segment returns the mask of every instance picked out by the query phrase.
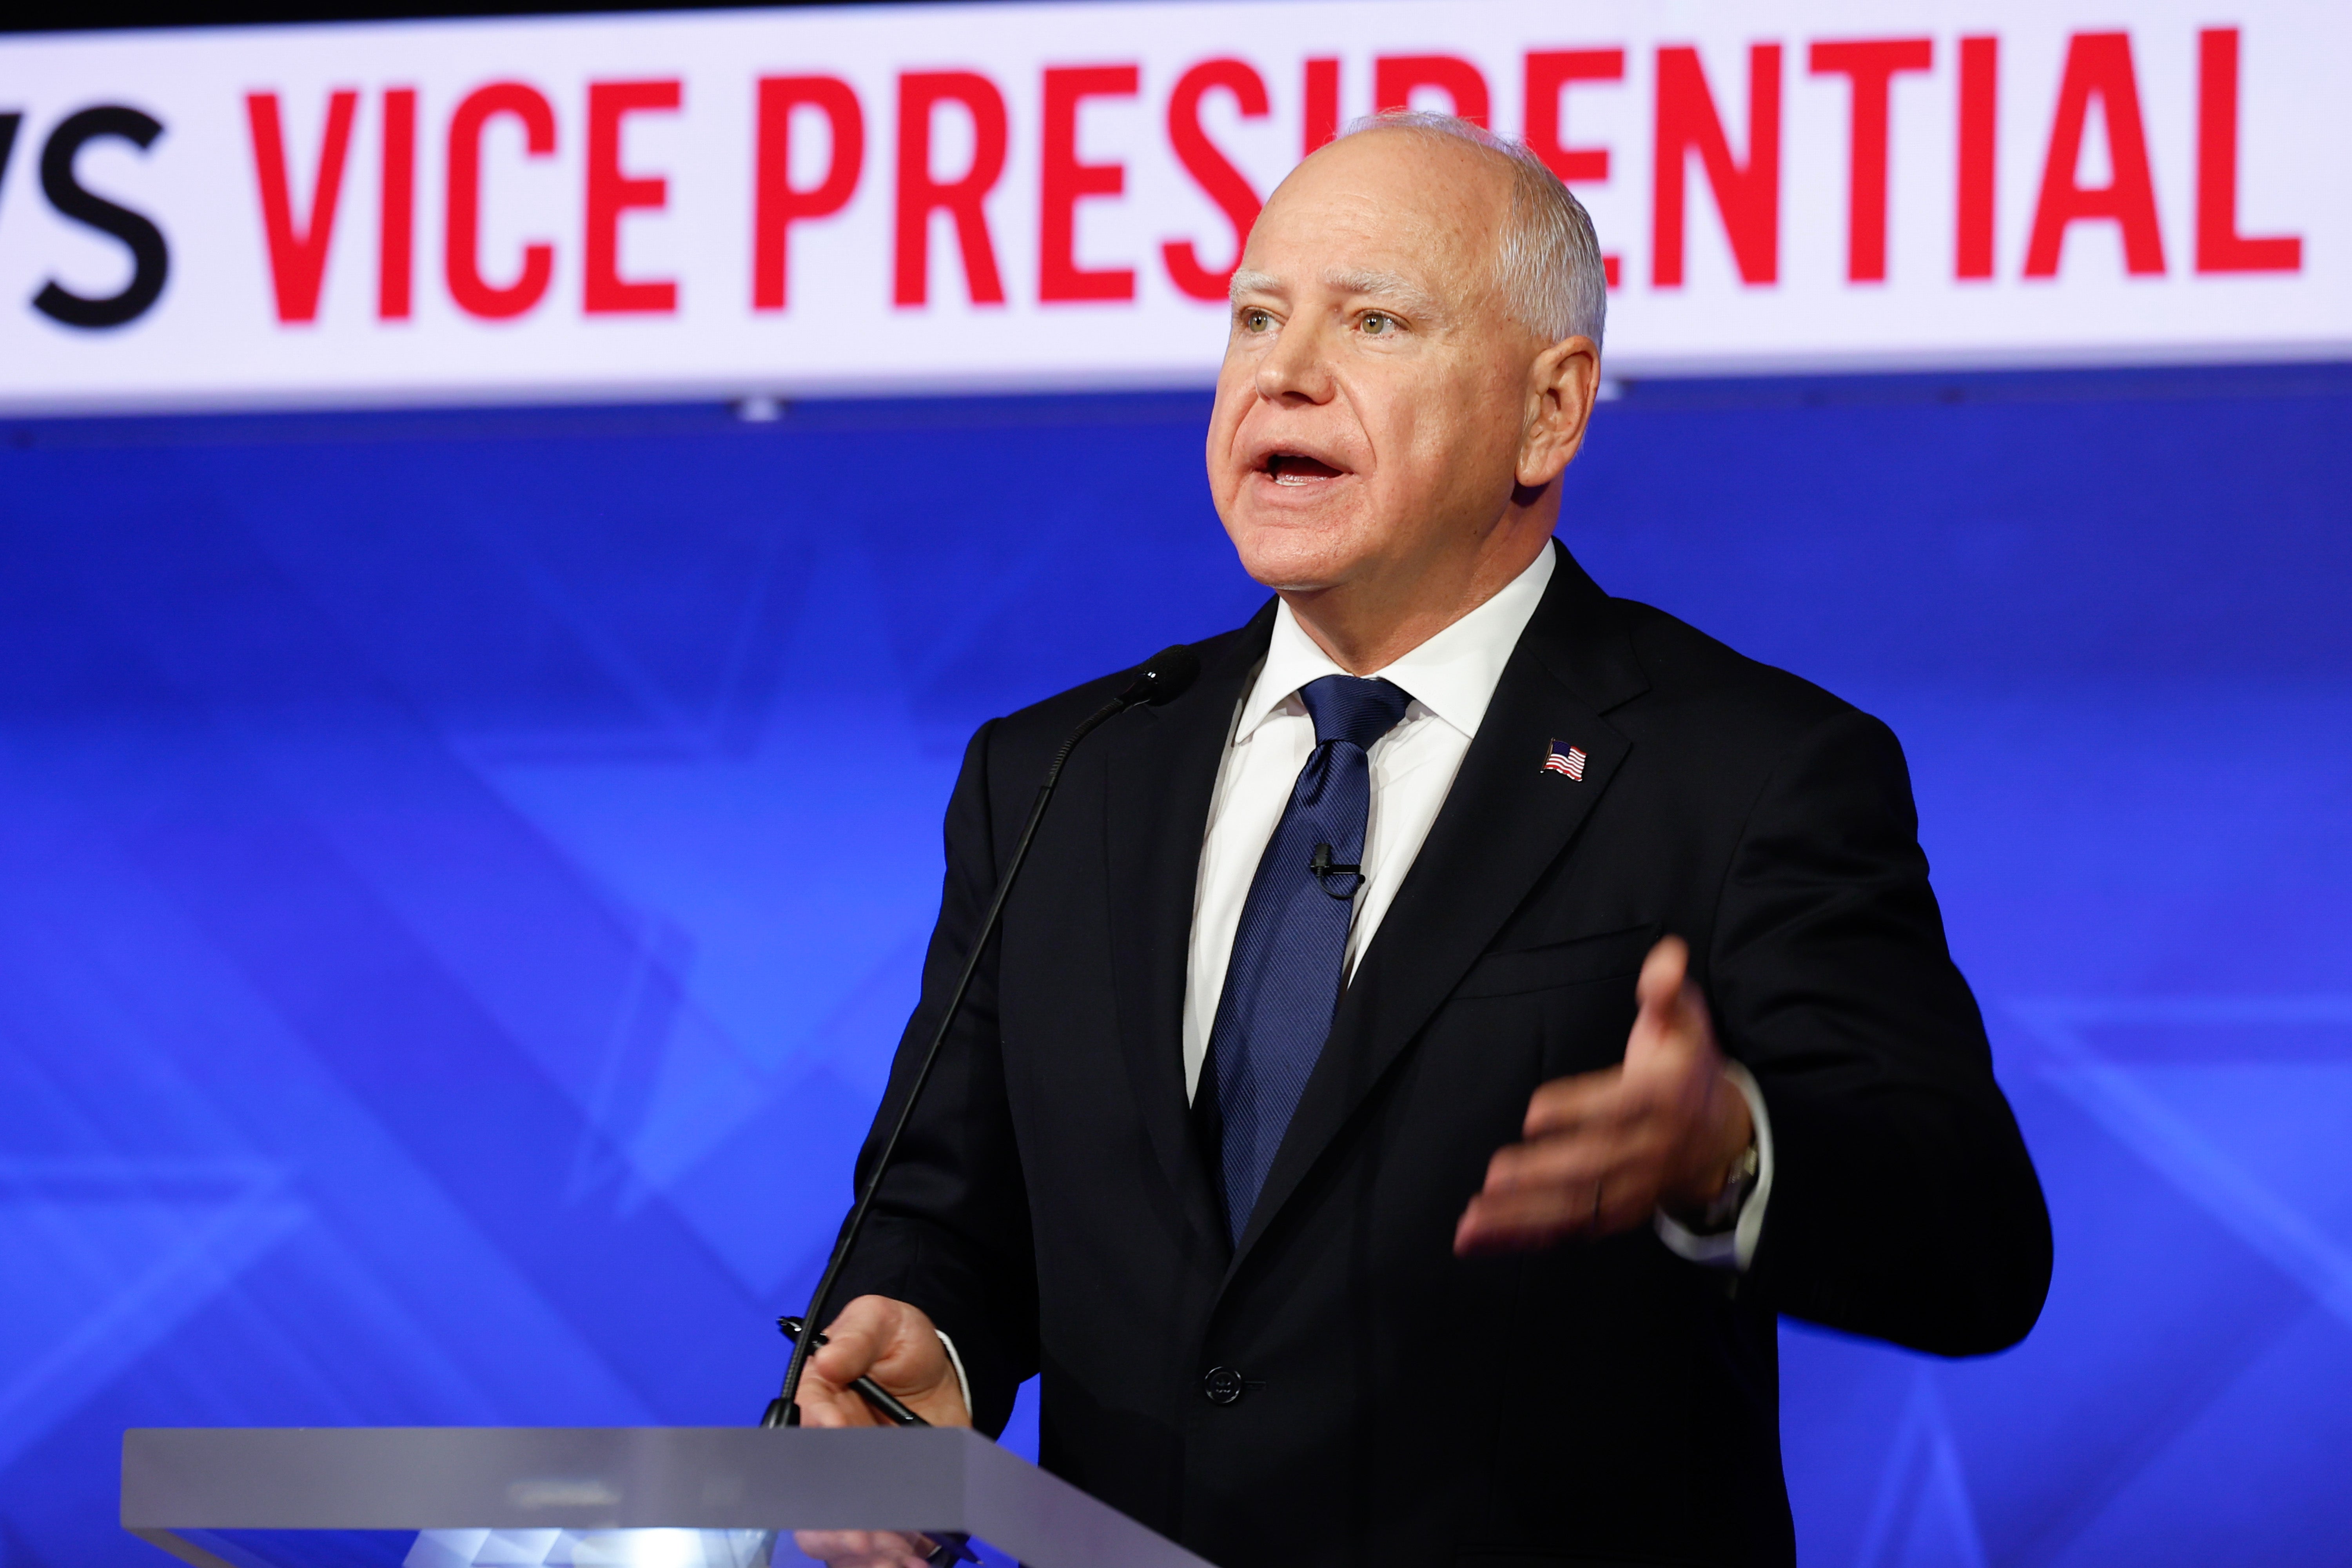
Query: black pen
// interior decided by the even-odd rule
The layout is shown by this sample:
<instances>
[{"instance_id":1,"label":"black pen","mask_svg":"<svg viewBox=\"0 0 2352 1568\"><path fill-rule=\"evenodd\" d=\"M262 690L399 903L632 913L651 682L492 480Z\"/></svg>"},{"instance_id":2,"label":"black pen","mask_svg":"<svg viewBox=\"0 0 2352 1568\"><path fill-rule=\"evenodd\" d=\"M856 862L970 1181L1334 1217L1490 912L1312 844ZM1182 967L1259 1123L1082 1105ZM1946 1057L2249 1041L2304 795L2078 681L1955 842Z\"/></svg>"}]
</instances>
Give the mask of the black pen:
<instances>
[{"instance_id":1,"label":"black pen","mask_svg":"<svg viewBox=\"0 0 2352 1568\"><path fill-rule=\"evenodd\" d=\"M848 1386L878 1413L898 1426L927 1426L930 1424L868 1376L860 1376ZM801 1317L788 1315L778 1319L778 1326L786 1338L796 1341L803 1325ZM821 1332L814 1342L820 1348L828 1342Z\"/></svg>"}]
</instances>

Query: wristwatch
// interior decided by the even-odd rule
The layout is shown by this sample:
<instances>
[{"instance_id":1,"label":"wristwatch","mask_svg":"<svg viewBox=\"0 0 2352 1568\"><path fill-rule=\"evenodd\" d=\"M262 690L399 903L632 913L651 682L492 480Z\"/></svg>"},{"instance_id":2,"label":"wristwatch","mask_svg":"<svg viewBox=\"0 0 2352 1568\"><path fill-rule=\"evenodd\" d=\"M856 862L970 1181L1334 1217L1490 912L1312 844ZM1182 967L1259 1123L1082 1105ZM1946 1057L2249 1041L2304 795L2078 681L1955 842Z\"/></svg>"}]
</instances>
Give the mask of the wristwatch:
<instances>
[{"instance_id":1,"label":"wristwatch","mask_svg":"<svg viewBox=\"0 0 2352 1568\"><path fill-rule=\"evenodd\" d=\"M1698 1224L1691 1228L1697 1234L1719 1233L1733 1227L1758 1179L1760 1163L1757 1143L1751 1133L1751 1141L1734 1163L1723 1187L1700 1214Z\"/></svg>"}]
</instances>

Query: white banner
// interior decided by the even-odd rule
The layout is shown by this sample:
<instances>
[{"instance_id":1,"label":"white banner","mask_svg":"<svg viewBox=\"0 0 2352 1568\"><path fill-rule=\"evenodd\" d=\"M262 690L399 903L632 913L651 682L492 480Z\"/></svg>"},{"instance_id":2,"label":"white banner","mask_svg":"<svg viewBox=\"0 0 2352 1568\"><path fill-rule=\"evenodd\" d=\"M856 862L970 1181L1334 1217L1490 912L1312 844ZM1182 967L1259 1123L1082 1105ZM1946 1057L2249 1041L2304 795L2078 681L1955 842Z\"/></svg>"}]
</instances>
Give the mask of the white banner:
<instances>
[{"instance_id":1,"label":"white banner","mask_svg":"<svg viewBox=\"0 0 2352 1568\"><path fill-rule=\"evenodd\" d=\"M2352 139L2342 132L2352 13L2341 1L1967 0L1903 6L1843 0L1394 0L1257 4L1181 3L859 8L18 37L0 42L0 405L17 410L1206 384L1224 339L1223 280L1258 204L1303 153L1347 121L1393 103L1460 111L1532 142L1589 204L1615 274L1606 360L1616 374L2322 357L2352 352Z\"/></svg>"}]
</instances>

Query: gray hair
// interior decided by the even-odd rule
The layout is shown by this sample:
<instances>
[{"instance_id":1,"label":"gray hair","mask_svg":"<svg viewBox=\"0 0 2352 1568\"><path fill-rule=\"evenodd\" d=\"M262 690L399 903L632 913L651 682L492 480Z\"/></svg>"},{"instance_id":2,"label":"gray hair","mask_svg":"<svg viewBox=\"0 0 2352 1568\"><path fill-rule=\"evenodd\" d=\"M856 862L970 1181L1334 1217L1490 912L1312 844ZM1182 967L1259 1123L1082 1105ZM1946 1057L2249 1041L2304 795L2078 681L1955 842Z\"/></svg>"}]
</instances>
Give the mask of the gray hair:
<instances>
[{"instance_id":1,"label":"gray hair","mask_svg":"<svg viewBox=\"0 0 2352 1568\"><path fill-rule=\"evenodd\" d=\"M1498 281L1510 316L1552 342L1580 333L1601 344L1607 307L1606 278L1594 227L1586 210L1566 185L1523 142L1496 135L1465 119L1426 111L1393 110L1351 121L1342 136L1378 131L1400 131L1428 139L1443 138L1469 142L1508 162L1511 177L1511 206L1497 259Z\"/></svg>"}]
</instances>

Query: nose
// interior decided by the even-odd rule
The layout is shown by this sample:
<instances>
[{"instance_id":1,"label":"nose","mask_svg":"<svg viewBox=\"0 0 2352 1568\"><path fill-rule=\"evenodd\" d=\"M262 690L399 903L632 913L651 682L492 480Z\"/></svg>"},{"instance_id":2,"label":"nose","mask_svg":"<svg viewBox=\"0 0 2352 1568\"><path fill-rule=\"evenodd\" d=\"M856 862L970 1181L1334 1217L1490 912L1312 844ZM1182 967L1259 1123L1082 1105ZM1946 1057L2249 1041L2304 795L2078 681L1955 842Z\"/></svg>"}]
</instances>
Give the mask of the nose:
<instances>
[{"instance_id":1,"label":"nose","mask_svg":"<svg viewBox=\"0 0 2352 1568\"><path fill-rule=\"evenodd\" d=\"M1303 316L1285 323L1257 368L1255 385L1261 398L1279 405L1324 403L1332 395L1332 381L1321 324Z\"/></svg>"}]
</instances>

